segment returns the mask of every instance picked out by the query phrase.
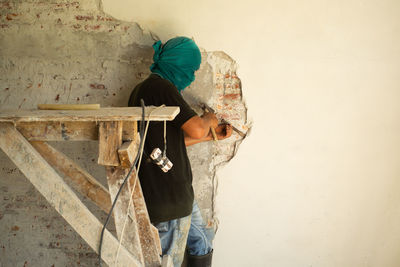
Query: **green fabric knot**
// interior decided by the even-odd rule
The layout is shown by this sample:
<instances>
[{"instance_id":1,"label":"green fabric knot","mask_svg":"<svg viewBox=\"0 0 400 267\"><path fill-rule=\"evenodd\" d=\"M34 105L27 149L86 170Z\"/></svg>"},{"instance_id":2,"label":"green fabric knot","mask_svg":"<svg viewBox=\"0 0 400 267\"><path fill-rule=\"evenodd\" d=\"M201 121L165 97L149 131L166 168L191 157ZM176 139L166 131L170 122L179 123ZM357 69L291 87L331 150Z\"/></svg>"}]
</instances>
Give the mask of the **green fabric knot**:
<instances>
[{"instance_id":1,"label":"green fabric knot","mask_svg":"<svg viewBox=\"0 0 400 267\"><path fill-rule=\"evenodd\" d=\"M171 39L162 45L161 41L158 41L153 44L154 53L153 58L154 63L151 65L150 70L173 83L178 88L179 92L183 90L195 80L195 71L199 69L201 62L201 54L199 48L192 39L185 37L177 37L172 39Z\"/></svg>"}]
</instances>

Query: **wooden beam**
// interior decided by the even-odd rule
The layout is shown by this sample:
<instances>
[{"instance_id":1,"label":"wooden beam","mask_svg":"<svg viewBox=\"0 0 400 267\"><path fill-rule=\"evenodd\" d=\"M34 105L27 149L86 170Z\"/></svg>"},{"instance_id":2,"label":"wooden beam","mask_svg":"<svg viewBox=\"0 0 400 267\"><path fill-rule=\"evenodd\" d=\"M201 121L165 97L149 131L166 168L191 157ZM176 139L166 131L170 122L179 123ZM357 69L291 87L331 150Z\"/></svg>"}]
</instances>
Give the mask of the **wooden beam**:
<instances>
[{"instance_id":1,"label":"wooden beam","mask_svg":"<svg viewBox=\"0 0 400 267\"><path fill-rule=\"evenodd\" d=\"M136 175L134 171L129 178L127 183L121 192L114 209L114 216L117 233L120 238L123 225L125 221L126 214L128 213L130 217L127 222L122 243L129 251L129 247L131 244L133 250L138 250L137 246L140 246L140 250L144 258L144 263L146 267L151 267L160 266L160 256L162 253L158 230L151 224L139 181L137 181L135 185ZM113 200L129 170L119 167L106 167L110 193ZM130 198L132 195L132 190L134 190L132 203L130 209L127 210ZM124 242L129 242L129 244L125 244Z\"/></svg>"},{"instance_id":2,"label":"wooden beam","mask_svg":"<svg viewBox=\"0 0 400 267\"><path fill-rule=\"evenodd\" d=\"M121 167L124 168L129 168L133 165L136 155L138 154L139 146L140 141L138 140L141 138L137 138L133 141L130 141L124 142L120 148L118 149L118 153Z\"/></svg>"},{"instance_id":3,"label":"wooden beam","mask_svg":"<svg viewBox=\"0 0 400 267\"><path fill-rule=\"evenodd\" d=\"M164 255L162 258L162 262L161 267L172 267L174 266L172 258L170 255Z\"/></svg>"},{"instance_id":4,"label":"wooden beam","mask_svg":"<svg viewBox=\"0 0 400 267\"><path fill-rule=\"evenodd\" d=\"M44 121L55 121L59 122L68 121L125 121L138 121L142 119L142 109L139 107L120 107L116 108L101 108L97 110L0 110L0 122L14 122L12 123L21 122ZM156 107L150 106L145 108L146 120L156 121L173 120L180 110L179 107L174 107L170 106L166 107Z\"/></svg>"},{"instance_id":5,"label":"wooden beam","mask_svg":"<svg viewBox=\"0 0 400 267\"><path fill-rule=\"evenodd\" d=\"M123 121L122 138L123 141L127 141L136 140L139 136L137 127L138 123L137 121Z\"/></svg>"},{"instance_id":6,"label":"wooden beam","mask_svg":"<svg viewBox=\"0 0 400 267\"><path fill-rule=\"evenodd\" d=\"M162 250L161 241L159 237L159 233L157 228L152 224L150 224L150 226L153 238L154 238L155 244L157 251L158 255L162 255Z\"/></svg>"},{"instance_id":7,"label":"wooden beam","mask_svg":"<svg viewBox=\"0 0 400 267\"><path fill-rule=\"evenodd\" d=\"M99 242L102 225L98 220L86 207L56 172L41 156L32 146L15 128L12 124L4 123L0 123L0 147L35 187L57 211L77 232L88 244L92 249L98 253ZM119 243L107 229L104 234L102 258L109 266L113 265ZM121 247L119 253L118 266L141 266L141 264L132 254L127 251L125 247Z\"/></svg>"},{"instance_id":8,"label":"wooden beam","mask_svg":"<svg viewBox=\"0 0 400 267\"><path fill-rule=\"evenodd\" d=\"M100 109L100 104L38 104L38 109L45 110L96 110Z\"/></svg>"},{"instance_id":9,"label":"wooden beam","mask_svg":"<svg viewBox=\"0 0 400 267\"><path fill-rule=\"evenodd\" d=\"M122 143L122 121L112 121L110 122L99 122L99 151L98 164L108 166L119 166L120 164L119 160L118 151Z\"/></svg>"},{"instance_id":10,"label":"wooden beam","mask_svg":"<svg viewBox=\"0 0 400 267\"><path fill-rule=\"evenodd\" d=\"M160 256L162 253L161 245L157 228L156 228L151 224L146 205L142 191L141 187L140 182L135 175L130 177L130 182L131 190L134 190L133 197L133 201L137 222L139 227L140 243L141 241L142 250L145 260L146 266L160 266Z\"/></svg>"},{"instance_id":11,"label":"wooden beam","mask_svg":"<svg viewBox=\"0 0 400 267\"><path fill-rule=\"evenodd\" d=\"M65 179L76 190L91 200L104 211L108 213L111 207L111 199L115 198L118 187L127 173L128 172L120 170L119 176L116 171L108 176L108 180L109 186L114 188L115 192L114 196L110 196L109 192L93 177L65 155L52 147L48 144L43 142L30 142L43 157L51 165L65 175ZM129 211L130 220L135 215L138 227L140 243L146 266L156 266L159 262L159 255L162 254L158 231L151 223L149 219L140 184L140 182L135 185L134 191L132 207ZM131 195L132 189L135 182L135 175L132 175L128 184L132 188L127 192L123 191L123 194L127 194ZM121 212L121 203L118 202L116 209L121 214L126 214L126 208Z\"/></svg>"},{"instance_id":12,"label":"wooden beam","mask_svg":"<svg viewBox=\"0 0 400 267\"><path fill-rule=\"evenodd\" d=\"M78 192L92 201L105 212L108 213L111 208L110 196L108 190L86 171L64 154L46 143L38 141L31 142L31 145L39 152L46 161L64 175L64 180Z\"/></svg>"},{"instance_id":13,"label":"wooden beam","mask_svg":"<svg viewBox=\"0 0 400 267\"><path fill-rule=\"evenodd\" d=\"M95 204L107 213L111 210L111 201L115 196L110 196L109 192L94 178L88 173L65 155L48 144L43 142L31 142L32 146L36 149L49 164L65 175L64 179L76 190L83 195L89 198ZM151 223L149 219L140 184L140 182L134 187L133 202L133 208L129 212L129 216L136 216L138 226L140 242L142 246L142 251L144 255L146 266L158 263L159 257L162 253L159 239L158 230ZM117 187L114 183L110 183L118 179L121 184L127 171L121 172L121 175L116 178L114 174L109 176L109 186ZM136 179L134 175L130 179L129 183L131 187L130 194Z\"/></svg>"},{"instance_id":14,"label":"wooden beam","mask_svg":"<svg viewBox=\"0 0 400 267\"><path fill-rule=\"evenodd\" d=\"M59 122L51 121L47 122L41 121L36 122L19 122L15 123L16 127L27 140L32 141L79 141L98 140L98 125L93 121L69 121ZM134 140L137 135L137 122L123 121L122 138L125 141Z\"/></svg>"},{"instance_id":15,"label":"wooden beam","mask_svg":"<svg viewBox=\"0 0 400 267\"><path fill-rule=\"evenodd\" d=\"M125 247L144 265L144 260L138 232L139 229L133 205L132 204L129 211L128 209L129 201L131 196L129 182L128 180L127 183L121 190L113 211L114 218L118 239L121 240L122 232L124 232L122 239L122 245ZM118 167L106 167L106 172L110 195L113 202L116 196L116 195L119 190L121 185L129 170ZM135 175L134 171L131 175Z\"/></svg>"},{"instance_id":16,"label":"wooden beam","mask_svg":"<svg viewBox=\"0 0 400 267\"><path fill-rule=\"evenodd\" d=\"M55 121L45 122L40 121L38 122L21 122L16 124L16 127L21 133L27 139L31 141L62 141L73 140L77 141L86 140L98 140L98 134L96 122L53 122Z\"/></svg>"}]
</instances>

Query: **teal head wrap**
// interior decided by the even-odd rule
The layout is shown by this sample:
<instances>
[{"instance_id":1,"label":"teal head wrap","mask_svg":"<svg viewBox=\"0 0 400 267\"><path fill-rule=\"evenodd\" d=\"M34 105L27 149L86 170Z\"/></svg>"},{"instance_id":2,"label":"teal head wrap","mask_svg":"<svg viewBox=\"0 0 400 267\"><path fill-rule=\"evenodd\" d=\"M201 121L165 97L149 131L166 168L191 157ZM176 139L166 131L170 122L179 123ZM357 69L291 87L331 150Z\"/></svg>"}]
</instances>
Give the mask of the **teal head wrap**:
<instances>
[{"instance_id":1,"label":"teal head wrap","mask_svg":"<svg viewBox=\"0 0 400 267\"><path fill-rule=\"evenodd\" d=\"M160 40L153 44L154 51L153 62L150 68L152 72L157 74L173 83L178 88L179 92L183 90L194 81L195 77L194 72L199 69L201 61L201 54L199 48L192 39L185 37L178 37L168 40L163 46Z\"/></svg>"}]
</instances>

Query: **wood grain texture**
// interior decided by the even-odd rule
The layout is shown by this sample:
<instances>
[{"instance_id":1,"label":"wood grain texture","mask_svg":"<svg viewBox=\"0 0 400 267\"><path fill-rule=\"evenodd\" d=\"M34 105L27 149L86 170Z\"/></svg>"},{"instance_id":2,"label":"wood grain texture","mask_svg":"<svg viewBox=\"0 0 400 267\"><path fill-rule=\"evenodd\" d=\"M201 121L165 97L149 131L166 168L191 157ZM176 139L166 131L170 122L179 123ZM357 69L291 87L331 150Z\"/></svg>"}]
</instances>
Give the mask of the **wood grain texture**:
<instances>
[{"instance_id":1,"label":"wood grain texture","mask_svg":"<svg viewBox=\"0 0 400 267\"><path fill-rule=\"evenodd\" d=\"M46 161L32 146L15 128L12 124L6 123L0 123L0 147L35 187L55 209L76 231L88 244L92 249L98 253L98 250L102 225L98 220L86 207L69 187L50 165ZM102 258L109 266L113 265L119 243L107 229L104 234ZM140 262L122 246L119 255L118 266L142 266Z\"/></svg>"},{"instance_id":2,"label":"wood grain texture","mask_svg":"<svg viewBox=\"0 0 400 267\"><path fill-rule=\"evenodd\" d=\"M139 107L116 107L114 108L103 108L96 110L0 110L0 122L21 122L44 121L95 121L93 122L102 121L137 121L142 119L142 109ZM173 120L180 110L179 107L156 107L150 106L145 108L146 120L156 121Z\"/></svg>"},{"instance_id":3,"label":"wood grain texture","mask_svg":"<svg viewBox=\"0 0 400 267\"><path fill-rule=\"evenodd\" d=\"M146 266L160 266L160 256L162 253L161 245L157 228L156 228L151 224L146 205L142 191L140 183L136 176L130 176L130 182L131 190L134 190L133 197L133 202L136 215L136 219L138 223L139 229L140 240L144 257L145 259Z\"/></svg>"},{"instance_id":4,"label":"wood grain texture","mask_svg":"<svg viewBox=\"0 0 400 267\"><path fill-rule=\"evenodd\" d=\"M121 147L118 149L118 153L121 167L124 168L129 168L133 165L135 158L138 153L139 147L139 141L139 137L133 141L128 141L123 143Z\"/></svg>"},{"instance_id":5,"label":"wood grain texture","mask_svg":"<svg viewBox=\"0 0 400 267\"><path fill-rule=\"evenodd\" d=\"M47 122L41 121L35 122L19 122L15 123L16 127L25 138L30 141L81 141L98 140L98 124L93 121L67 121L61 122L49 121ZM122 138L124 141L133 140L137 137L137 122L123 121Z\"/></svg>"},{"instance_id":6,"label":"wood grain texture","mask_svg":"<svg viewBox=\"0 0 400 267\"><path fill-rule=\"evenodd\" d=\"M46 143L38 141L31 142L31 145L39 152L46 161L64 175L64 180L72 187L81 194L89 199L105 212L108 213L112 207L108 190L86 171L64 154Z\"/></svg>"},{"instance_id":7,"label":"wood grain texture","mask_svg":"<svg viewBox=\"0 0 400 267\"><path fill-rule=\"evenodd\" d=\"M169 255L164 255L162 258L162 262L161 267L172 267L174 266L173 263L172 257Z\"/></svg>"},{"instance_id":8,"label":"wood grain texture","mask_svg":"<svg viewBox=\"0 0 400 267\"><path fill-rule=\"evenodd\" d=\"M129 201L131 196L131 192L129 184L129 180L127 183L121 190L113 211L114 219L118 238L120 241L122 236L122 245L125 247L144 265L144 260L138 232L139 230L138 223L136 219L136 215L132 204L129 211L128 210ZM129 170L118 167L106 167L107 181L108 183L111 200L114 201L115 197ZM123 230L125 222L126 219L125 229ZM131 175L135 175L134 171ZM122 232L124 232L123 237Z\"/></svg>"},{"instance_id":9,"label":"wood grain texture","mask_svg":"<svg viewBox=\"0 0 400 267\"><path fill-rule=\"evenodd\" d=\"M120 166L118 151L122 144L122 121L111 121L109 122L99 122L99 151L98 164L106 166Z\"/></svg>"},{"instance_id":10,"label":"wood grain texture","mask_svg":"<svg viewBox=\"0 0 400 267\"><path fill-rule=\"evenodd\" d=\"M45 110L96 110L100 109L100 104L38 104L38 109Z\"/></svg>"}]
</instances>

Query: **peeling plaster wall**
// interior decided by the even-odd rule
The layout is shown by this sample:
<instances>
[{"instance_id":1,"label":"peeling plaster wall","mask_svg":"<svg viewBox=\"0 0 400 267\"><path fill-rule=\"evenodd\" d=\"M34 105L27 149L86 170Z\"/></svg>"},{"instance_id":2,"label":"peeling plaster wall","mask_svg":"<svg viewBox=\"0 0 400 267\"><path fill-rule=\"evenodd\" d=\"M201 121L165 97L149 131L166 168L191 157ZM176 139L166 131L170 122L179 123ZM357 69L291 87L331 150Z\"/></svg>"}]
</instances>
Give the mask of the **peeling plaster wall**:
<instances>
[{"instance_id":1,"label":"peeling plaster wall","mask_svg":"<svg viewBox=\"0 0 400 267\"><path fill-rule=\"evenodd\" d=\"M214 109L220 121L224 120L228 122L243 133L247 133L252 124L247 120L247 109L242 97L242 91L241 82L236 72L237 66L235 61L223 52L209 52L203 54L202 66L196 75L197 77L194 83L186 89L183 93L185 99L200 115L202 111L198 103L205 103L210 107ZM238 133L234 131L231 138L216 142L201 143L187 148L188 152L193 169L194 181L194 186L197 200L203 211L204 218L208 220L209 224L218 227L218 216L215 210L216 199L215 197L218 192L218 180L216 174L219 167L225 164L234 157L239 146L243 139Z\"/></svg>"},{"instance_id":2,"label":"peeling plaster wall","mask_svg":"<svg viewBox=\"0 0 400 267\"><path fill-rule=\"evenodd\" d=\"M116 106L125 105L132 86L147 76L152 52L150 46L154 41L150 35L144 35L137 24L118 21L98 10L98 1L67 2L61 1L29 1L15 2L1 2L1 45L0 49L1 59L0 65L1 85L1 92L0 105L2 109L35 108L37 103L100 103L104 106Z\"/></svg>"},{"instance_id":3,"label":"peeling plaster wall","mask_svg":"<svg viewBox=\"0 0 400 267\"><path fill-rule=\"evenodd\" d=\"M219 180L216 211L219 219L219 229L214 243L213 266L220 267L264 266L285 267L309 266L328 267L400 267L400 220L399 205L400 171L399 167L400 149L400 22L399 18L400 2L392 0L351 0L343 1L321 0L284 1L280 0L251 0L243 1L217 0L168 0L103 0L104 10L116 17L138 22L145 29L153 31L164 40L179 34L191 36L206 50L223 50L239 63L238 74L243 84L243 91L254 125L251 135L242 143L236 156L218 172Z\"/></svg>"},{"instance_id":4,"label":"peeling plaster wall","mask_svg":"<svg viewBox=\"0 0 400 267\"><path fill-rule=\"evenodd\" d=\"M151 46L156 38L150 33L144 33L137 23L120 21L102 12L101 1L52 1L35 0L31 1L0 1L0 109L31 109L42 103L76 104L91 103L99 103L103 106L126 106L128 97L133 87L148 76L153 52ZM97 261L96 254L53 209L1 150L0 152L0 193L0 266L95 266ZM201 110L196 105L198 101L204 102L216 109L220 118L227 120L246 133L249 127L246 114L247 110L242 98L241 84L236 72L236 62L224 53L202 51L203 63L196 75L197 79L185 92L184 96L200 114ZM243 138L235 134L232 138L218 143L199 144L189 148L194 177L195 193L205 217L211 226L217 227L217 218L214 210L217 187L216 169L234 156ZM96 164L98 147L96 142L77 142L67 143L61 142L52 144L75 160L106 186L104 169ZM83 197L84 202L101 221L105 221L105 214ZM110 229L115 230L111 224Z\"/></svg>"}]
</instances>

